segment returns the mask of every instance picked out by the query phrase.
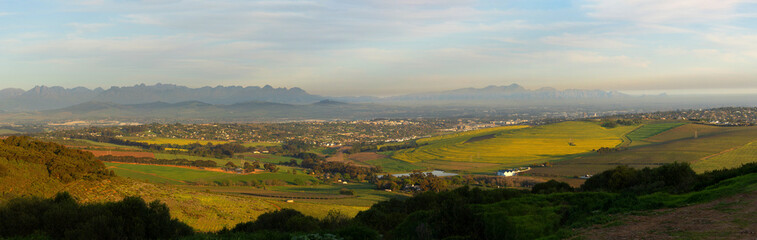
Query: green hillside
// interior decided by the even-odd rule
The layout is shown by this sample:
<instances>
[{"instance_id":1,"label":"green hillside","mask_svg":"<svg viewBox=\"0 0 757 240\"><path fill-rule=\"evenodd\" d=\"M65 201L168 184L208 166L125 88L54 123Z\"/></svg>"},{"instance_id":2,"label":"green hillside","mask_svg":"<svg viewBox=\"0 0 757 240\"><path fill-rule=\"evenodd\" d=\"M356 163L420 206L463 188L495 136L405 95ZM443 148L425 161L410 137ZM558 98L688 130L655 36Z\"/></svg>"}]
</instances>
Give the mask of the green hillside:
<instances>
[{"instance_id":1,"label":"green hillside","mask_svg":"<svg viewBox=\"0 0 757 240\"><path fill-rule=\"evenodd\" d=\"M751 142L746 145L726 150L716 155L709 156L693 162L692 167L696 172L702 172L726 168L732 168L741 166L743 164L757 162L757 142Z\"/></svg>"},{"instance_id":2,"label":"green hillside","mask_svg":"<svg viewBox=\"0 0 757 240\"><path fill-rule=\"evenodd\" d=\"M551 168L536 168L529 172L536 175L553 176L562 176L571 177L597 173L621 165L628 165L635 168L654 167L667 163L680 162L692 163L694 169L700 172L727 167L737 167L739 164L749 162L752 145L746 145L757 140L757 127L720 127L692 124L685 124L645 139L656 144L641 146L621 151L582 156L555 163ZM694 138L695 132L698 133L698 137Z\"/></svg>"}]
</instances>

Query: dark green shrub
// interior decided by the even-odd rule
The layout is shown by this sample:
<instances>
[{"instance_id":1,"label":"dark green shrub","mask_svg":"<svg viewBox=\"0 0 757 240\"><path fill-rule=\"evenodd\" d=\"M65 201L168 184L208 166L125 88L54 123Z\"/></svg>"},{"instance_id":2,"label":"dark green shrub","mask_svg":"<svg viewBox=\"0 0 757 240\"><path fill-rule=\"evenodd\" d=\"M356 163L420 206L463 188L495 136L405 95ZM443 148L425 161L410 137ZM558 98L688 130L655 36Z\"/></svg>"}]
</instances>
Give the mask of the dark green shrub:
<instances>
[{"instance_id":1,"label":"dark green shrub","mask_svg":"<svg viewBox=\"0 0 757 240\"><path fill-rule=\"evenodd\" d=\"M555 180L549 180L549 181L542 183L535 184L532 188L532 193L542 194L546 194L564 192L573 192L574 190L570 185L564 182L560 182Z\"/></svg>"}]
</instances>

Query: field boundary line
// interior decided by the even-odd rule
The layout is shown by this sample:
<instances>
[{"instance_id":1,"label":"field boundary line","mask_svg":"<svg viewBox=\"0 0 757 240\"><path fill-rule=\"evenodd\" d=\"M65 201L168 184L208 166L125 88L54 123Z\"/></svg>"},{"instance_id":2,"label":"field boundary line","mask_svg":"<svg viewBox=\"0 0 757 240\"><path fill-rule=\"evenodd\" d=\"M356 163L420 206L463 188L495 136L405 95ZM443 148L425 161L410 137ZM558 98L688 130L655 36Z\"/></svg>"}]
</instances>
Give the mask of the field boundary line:
<instances>
[{"instance_id":1,"label":"field boundary line","mask_svg":"<svg viewBox=\"0 0 757 240\"><path fill-rule=\"evenodd\" d=\"M744 146L739 146L740 147L736 147L728 149L727 149L718 153L717 153L703 157L697 160L693 161L692 162L692 163L700 161L703 161L711 158L714 157L727 153L740 148ZM747 145L743 145L745 146Z\"/></svg>"},{"instance_id":2,"label":"field boundary line","mask_svg":"<svg viewBox=\"0 0 757 240\"><path fill-rule=\"evenodd\" d=\"M630 147L630 146L632 143L634 141L627 136L640 129L647 124L641 124L641 125L633 129L626 133L621 136L621 140L622 142L617 146L615 147ZM627 144L624 143L626 143L625 139L629 140L627 142Z\"/></svg>"}]
</instances>

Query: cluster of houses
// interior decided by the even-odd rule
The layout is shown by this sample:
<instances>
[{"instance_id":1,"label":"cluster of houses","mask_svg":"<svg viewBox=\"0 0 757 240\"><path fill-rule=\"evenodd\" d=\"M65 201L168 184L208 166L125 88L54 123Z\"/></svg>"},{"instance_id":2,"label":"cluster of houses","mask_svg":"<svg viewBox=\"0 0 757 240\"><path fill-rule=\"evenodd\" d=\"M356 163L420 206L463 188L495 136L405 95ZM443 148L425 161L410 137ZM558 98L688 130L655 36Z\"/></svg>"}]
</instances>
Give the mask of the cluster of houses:
<instances>
[{"instance_id":1,"label":"cluster of houses","mask_svg":"<svg viewBox=\"0 0 757 240\"><path fill-rule=\"evenodd\" d=\"M519 168L515 168L500 170L497 172L497 176L506 176L506 177L518 175L516 174L527 171L532 169L529 167L521 167Z\"/></svg>"}]
</instances>

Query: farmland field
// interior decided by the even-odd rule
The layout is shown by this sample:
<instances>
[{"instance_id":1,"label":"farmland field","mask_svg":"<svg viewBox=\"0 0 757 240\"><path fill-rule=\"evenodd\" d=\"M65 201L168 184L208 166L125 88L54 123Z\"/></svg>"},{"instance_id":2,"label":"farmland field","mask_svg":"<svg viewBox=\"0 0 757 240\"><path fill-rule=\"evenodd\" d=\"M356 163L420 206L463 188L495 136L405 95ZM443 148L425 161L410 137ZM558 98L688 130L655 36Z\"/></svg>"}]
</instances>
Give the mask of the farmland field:
<instances>
[{"instance_id":1,"label":"farmland field","mask_svg":"<svg viewBox=\"0 0 757 240\"><path fill-rule=\"evenodd\" d=\"M651 137L658 144L642 146L622 151L603 154L590 154L554 163L554 167L544 168L534 168L529 174L549 176L577 176L587 174L594 174L621 165L626 165L637 168L650 167L655 167L665 163L682 162L696 163L702 159L722 153L724 158L729 158L726 152L737 146L742 146L757 141L757 127L719 127L691 124L687 124ZM705 132L707 134L699 134L699 138L693 138L693 131ZM657 142L666 138L666 142ZM739 160L721 160L725 161L741 161Z\"/></svg>"},{"instance_id":2,"label":"farmland field","mask_svg":"<svg viewBox=\"0 0 757 240\"><path fill-rule=\"evenodd\" d=\"M414 165L410 163L403 161L390 158L379 158L381 159L367 160L362 162L370 165L377 166L381 167L384 172L392 173L401 172L409 172L415 170L425 170L426 168Z\"/></svg>"},{"instance_id":3,"label":"farmland field","mask_svg":"<svg viewBox=\"0 0 757 240\"><path fill-rule=\"evenodd\" d=\"M726 168L734 168L746 163L757 162L757 142L751 142L743 146L733 149L727 150L721 154L711 156L693 162L692 167L696 172L702 172Z\"/></svg>"},{"instance_id":4,"label":"farmland field","mask_svg":"<svg viewBox=\"0 0 757 240\"><path fill-rule=\"evenodd\" d=\"M285 173L292 168L281 167L280 172L274 173L267 172L254 174L247 174L245 175L185 168L168 166L146 165L105 162L106 166L114 170L117 175L154 182L177 184L204 183L210 184L215 183L235 183L248 182L254 180L279 180L291 184L295 184L298 180L302 182L310 182L317 181L315 178L301 173L297 174Z\"/></svg>"},{"instance_id":5,"label":"farmland field","mask_svg":"<svg viewBox=\"0 0 757 240\"><path fill-rule=\"evenodd\" d=\"M632 142L631 142L630 146L637 146L641 145L648 144L650 143L643 140L669 130L680 126L686 123L674 122L672 123L660 123L644 124L639 128L626 135Z\"/></svg>"},{"instance_id":6,"label":"farmland field","mask_svg":"<svg viewBox=\"0 0 757 240\"><path fill-rule=\"evenodd\" d=\"M15 134L19 134L23 132L14 131L16 130L4 129L0 129L0 135L6 135Z\"/></svg>"},{"instance_id":7,"label":"farmland field","mask_svg":"<svg viewBox=\"0 0 757 240\"><path fill-rule=\"evenodd\" d=\"M608 129L601 127L598 123L573 121L533 127L518 126L493 128L448 135L418 140L419 144L427 143L427 145L412 149L406 149L395 152L393 158L409 162L420 162L432 160L492 163L503 164L507 166L516 166L531 163L561 159L571 155L589 152L600 147L614 147L622 142L621 137L636 127L632 126L624 126Z\"/></svg>"}]
</instances>

